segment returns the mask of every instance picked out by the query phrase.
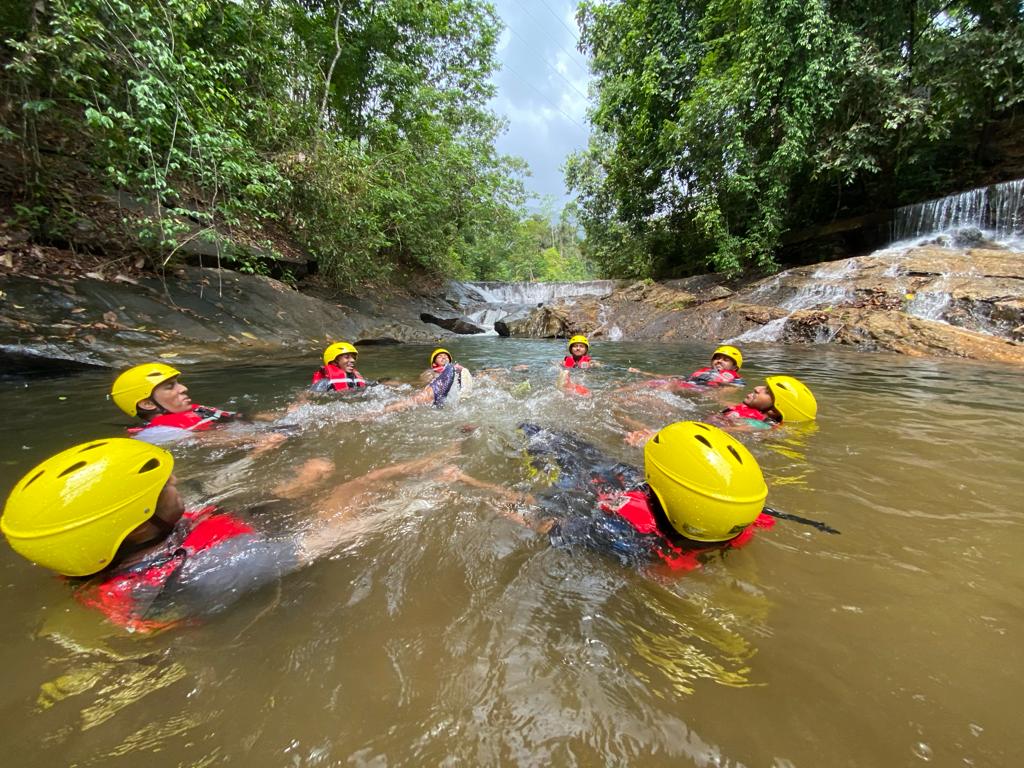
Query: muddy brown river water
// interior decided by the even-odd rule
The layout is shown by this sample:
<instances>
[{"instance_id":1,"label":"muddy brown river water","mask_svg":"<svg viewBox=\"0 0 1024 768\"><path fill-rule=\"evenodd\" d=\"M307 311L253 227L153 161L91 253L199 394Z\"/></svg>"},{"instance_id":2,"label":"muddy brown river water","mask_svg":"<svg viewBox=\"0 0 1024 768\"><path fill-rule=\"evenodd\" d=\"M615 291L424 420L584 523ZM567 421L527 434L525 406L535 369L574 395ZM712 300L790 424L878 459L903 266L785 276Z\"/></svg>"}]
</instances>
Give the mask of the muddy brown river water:
<instances>
[{"instance_id":1,"label":"muddy brown river water","mask_svg":"<svg viewBox=\"0 0 1024 768\"><path fill-rule=\"evenodd\" d=\"M240 600L222 613L154 635L120 633L70 599L68 585L0 546L0 611L3 617L2 756L4 766L621 766L1012 766L1024 756L1024 732L1018 722L1024 654L1024 371L1000 366L855 353L836 348L745 345L745 378L751 386L773 372L798 375L814 389L821 412L815 425L740 435L763 466L773 507L834 525L837 536L784 520L748 545L679 578L637 570L594 552L552 548L546 538L507 520L486 492L440 481L433 472L383 486L330 557ZM177 472L188 503L209 501L244 511L259 525L279 532L310 525L318 500L267 505L268 488L310 456L328 456L337 464L334 485L379 466L427 454L464 437L452 461L474 476L526 491L532 487L516 425L524 420L578 432L620 460L640 465L643 452L624 443L624 415L653 426L706 415L723 406L706 396L652 395L624 403L611 392L634 378L624 367L686 373L706 363L711 346L596 343L592 354L612 365L580 375L591 397L568 396L554 387L561 343L491 338L452 341L449 348L471 369L526 361L531 370L478 381L473 395L441 411L423 407L371 421L353 420L398 397L380 387L363 397L316 402L288 418L297 425L280 450L251 460L242 449L179 447ZM126 422L105 396L111 376L88 374L67 379L4 381L0 485L4 494L34 463L75 442L120 432ZM176 360L197 402L256 411L282 408L307 382L316 359L284 358L218 368ZM413 379L425 365L428 347L363 347L359 367L365 376Z\"/></svg>"}]
</instances>

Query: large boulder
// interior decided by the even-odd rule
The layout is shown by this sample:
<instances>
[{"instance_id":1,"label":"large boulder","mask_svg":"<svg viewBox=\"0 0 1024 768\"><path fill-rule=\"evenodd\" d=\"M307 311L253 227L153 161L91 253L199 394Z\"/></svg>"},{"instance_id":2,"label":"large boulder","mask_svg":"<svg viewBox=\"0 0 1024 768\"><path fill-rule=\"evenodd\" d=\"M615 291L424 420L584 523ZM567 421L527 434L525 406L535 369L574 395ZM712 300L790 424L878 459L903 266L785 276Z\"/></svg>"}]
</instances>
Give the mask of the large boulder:
<instances>
[{"instance_id":1,"label":"large boulder","mask_svg":"<svg viewBox=\"0 0 1024 768\"><path fill-rule=\"evenodd\" d=\"M420 313L420 319L425 323L433 324L460 335L467 335L485 333L485 329L461 317L439 317L427 312Z\"/></svg>"}]
</instances>

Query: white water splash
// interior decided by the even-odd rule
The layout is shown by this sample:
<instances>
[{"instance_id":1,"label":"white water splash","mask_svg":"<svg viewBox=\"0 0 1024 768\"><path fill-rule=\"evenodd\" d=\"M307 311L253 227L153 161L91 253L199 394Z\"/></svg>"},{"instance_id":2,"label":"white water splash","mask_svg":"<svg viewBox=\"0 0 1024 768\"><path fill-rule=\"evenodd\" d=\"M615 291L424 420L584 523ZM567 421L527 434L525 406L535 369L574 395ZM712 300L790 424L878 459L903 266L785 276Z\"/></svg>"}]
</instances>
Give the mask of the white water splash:
<instances>
[{"instance_id":1,"label":"white water splash","mask_svg":"<svg viewBox=\"0 0 1024 768\"><path fill-rule=\"evenodd\" d=\"M763 342L774 342L780 339L786 323L790 316L790 315L770 321L764 325L751 329L736 337L726 340L730 343Z\"/></svg>"},{"instance_id":2,"label":"white water splash","mask_svg":"<svg viewBox=\"0 0 1024 768\"><path fill-rule=\"evenodd\" d=\"M466 317L467 320L485 329L484 334L479 335L496 335L494 328L494 323L507 315L507 311L500 309L488 307L469 313Z\"/></svg>"},{"instance_id":3,"label":"white water splash","mask_svg":"<svg viewBox=\"0 0 1024 768\"><path fill-rule=\"evenodd\" d=\"M911 315L928 320L943 322L946 311L952 303L952 297L950 293L942 291L933 291L929 292L918 292L906 307L906 312Z\"/></svg>"},{"instance_id":4,"label":"white water splash","mask_svg":"<svg viewBox=\"0 0 1024 768\"><path fill-rule=\"evenodd\" d=\"M855 295L844 286L828 283L818 283L800 288L793 296L778 305L791 313L798 310L823 306L831 306L851 302Z\"/></svg>"},{"instance_id":5,"label":"white water splash","mask_svg":"<svg viewBox=\"0 0 1024 768\"><path fill-rule=\"evenodd\" d=\"M840 280L851 276L858 270L854 259L846 259L838 262L830 262L820 265L811 276L813 279L834 280Z\"/></svg>"}]
</instances>

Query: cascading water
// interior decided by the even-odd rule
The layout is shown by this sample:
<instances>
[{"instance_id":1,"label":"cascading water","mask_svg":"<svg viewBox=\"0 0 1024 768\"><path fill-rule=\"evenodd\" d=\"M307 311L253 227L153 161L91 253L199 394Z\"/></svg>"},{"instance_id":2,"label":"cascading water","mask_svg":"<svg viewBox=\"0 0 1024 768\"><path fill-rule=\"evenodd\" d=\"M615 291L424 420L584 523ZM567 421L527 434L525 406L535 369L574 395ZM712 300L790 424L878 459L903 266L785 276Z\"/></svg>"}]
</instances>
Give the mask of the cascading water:
<instances>
[{"instance_id":1,"label":"cascading water","mask_svg":"<svg viewBox=\"0 0 1024 768\"><path fill-rule=\"evenodd\" d=\"M584 296L605 296L611 293L616 285L614 280L600 281L533 283L470 282L456 284L469 297L481 303L507 305L547 303L554 300Z\"/></svg>"},{"instance_id":2,"label":"cascading water","mask_svg":"<svg viewBox=\"0 0 1024 768\"><path fill-rule=\"evenodd\" d=\"M585 296L606 297L618 286L615 280L596 281L545 283L454 282L449 284L446 298L463 312L467 319L479 326L485 328L487 333L494 333L495 322L524 310L552 302L564 302Z\"/></svg>"},{"instance_id":3,"label":"cascading water","mask_svg":"<svg viewBox=\"0 0 1024 768\"><path fill-rule=\"evenodd\" d=\"M976 230L987 240L1006 244L1019 243L1024 239L1024 178L991 186L978 188L935 200L903 207L896 211L893 228L893 240L900 241L915 239L943 234Z\"/></svg>"},{"instance_id":4,"label":"cascading water","mask_svg":"<svg viewBox=\"0 0 1024 768\"><path fill-rule=\"evenodd\" d=\"M969 247L985 241L1018 250L1024 248L1024 178L999 184L975 189L898 209L894 218L893 235L895 242L905 242L928 240L955 247ZM945 288L949 275L943 274L926 291L918 291L905 308L906 313L928 320L947 322L947 315L955 305L952 295Z\"/></svg>"},{"instance_id":5,"label":"cascading water","mask_svg":"<svg viewBox=\"0 0 1024 768\"><path fill-rule=\"evenodd\" d=\"M787 315L745 332L730 341L739 343L776 341L781 337L787 321L792 314L799 310L825 306L840 305L853 299L853 294L841 283L853 272L852 263L846 262L836 267L828 265L818 269L811 277L824 281L803 287L787 298L776 300L777 306L788 311ZM783 272L751 293L750 299L764 300L766 294L770 294L779 290L787 273ZM840 282L825 282L825 280Z\"/></svg>"}]
</instances>

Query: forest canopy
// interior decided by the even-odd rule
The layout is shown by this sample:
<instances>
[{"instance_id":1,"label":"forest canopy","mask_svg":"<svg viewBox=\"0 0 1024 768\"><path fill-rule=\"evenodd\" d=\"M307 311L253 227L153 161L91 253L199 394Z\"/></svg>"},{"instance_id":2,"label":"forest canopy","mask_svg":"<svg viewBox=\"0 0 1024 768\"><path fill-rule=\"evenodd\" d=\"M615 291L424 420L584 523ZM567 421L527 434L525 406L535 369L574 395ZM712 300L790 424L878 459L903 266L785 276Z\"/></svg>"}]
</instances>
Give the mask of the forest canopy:
<instances>
[{"instance_id":1,"label":"forest canopy","mask_svg":"<svg viewBox=\"0 0 1024 768\"><path fill-rule=\"evenodd\" d=\"M497 154L494 143L503 123L487 108L500 24L491 5L470 0L39 0L4 5L0 18L2 47L0 140L21 163L13 190L16 214L38 239L61 242L73 239L80 208L65 188L69 168L139 202L130 232L162 258L173 255L187 238L220 241L218 232L281 232L316 258L321 272L343 285L393 277L397 267L411 267L449 276L494 278L515 272L545 250L525 215L522 161ZM580 265L577 235L559 241L572 246L569 262ZM273 252L270 238L257 244Z\"/></svg>"},{"instance_id":2,"label":"forest canopy","mask_svg":"<svg viewBox=\"0 0 1024 768\"><path fill-rule=\"evenodd\" d=\"M589 147L567 161L567 179L577 193L588 252L603 272L616 276L679 275L711 268L734 273L744 269L773 269L784 232L941 195L976 184L997 158L991 157L992 132L1019 116L1024 90L1024 5L1014 0L937 0L842 2L821 0L588 0L581 4L582 46L592 57L596 101L592 110L593 135Z\"/></svg>"}]
</instances>

